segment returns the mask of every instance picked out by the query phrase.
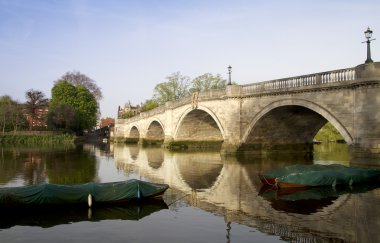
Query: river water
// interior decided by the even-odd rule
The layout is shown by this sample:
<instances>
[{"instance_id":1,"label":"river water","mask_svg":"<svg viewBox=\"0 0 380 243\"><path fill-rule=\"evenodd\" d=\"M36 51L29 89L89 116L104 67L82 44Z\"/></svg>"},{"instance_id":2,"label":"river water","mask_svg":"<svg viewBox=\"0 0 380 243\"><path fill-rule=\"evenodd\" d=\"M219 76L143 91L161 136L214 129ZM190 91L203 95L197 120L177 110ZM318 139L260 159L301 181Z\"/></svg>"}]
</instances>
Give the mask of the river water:
<instances>
[{"instance_id":1,"label":"river water","mask_svg":"<svg viewBox=\"0 0 380 243\"><path fill-rule=\"evenodd\" d=\"M146 148L121 144L84 145L69 147L32 148L28 147L18 148L8 147L0 148L0 187L7 187L36 184L46 182L63 184L118 181L134 178L161 183L166 183L170 185L162 200L154 203L88 210L79 209L35 210L21 213L12 211L0 216L0 242L207 242L380 242L380 185L365 185L342 189L327 188L318 190L302 192L301 195L311 195L311 199L294 198L271 191L263 191L257 174L276 168L298 163L307 164L315 163L326 164L336 163L350 165L350 160L346 144L329 144L315 145L315 152L312 158L290 155L272 156L264 158L252 158L221 157L219 152L172 152L159 148Z\"/></svg>"}]
</instances>

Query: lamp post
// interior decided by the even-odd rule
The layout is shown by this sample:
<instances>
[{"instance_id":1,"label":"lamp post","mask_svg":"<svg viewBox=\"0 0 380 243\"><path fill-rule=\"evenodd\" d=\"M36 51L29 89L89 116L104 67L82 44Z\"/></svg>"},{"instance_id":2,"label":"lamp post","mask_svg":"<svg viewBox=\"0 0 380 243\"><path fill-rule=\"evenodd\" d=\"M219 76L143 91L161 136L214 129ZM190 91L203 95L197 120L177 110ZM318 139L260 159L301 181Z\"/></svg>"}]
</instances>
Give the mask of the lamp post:
<instances>
[{"instance_id":1,"label":"lamp post","mask_svg":"<svg viewBox=\"0 0 380 243\"><path fill-rule=\"evenodd\" d=\"M368 27L366 31L363 33L365 33L366 40L367 39L368 40L361 43L367 43L367 58L365 62L366 63L371 63L374 61L371 58L370 43L372 40L376 40L375 39L371 39L373 31Z\"/></svg>"},{"instance_id":2,"label":"lamp post","mask_svg":"<svg viewBox=\"0 0 380 243\"><path fill-rule=\"evenodd\" d=\"M230 64L228 67L228 71L229 77L228 84L226 85L231 85L232 84L231 81L231 70L232 68Z\"/></svg>"}]
</instances>

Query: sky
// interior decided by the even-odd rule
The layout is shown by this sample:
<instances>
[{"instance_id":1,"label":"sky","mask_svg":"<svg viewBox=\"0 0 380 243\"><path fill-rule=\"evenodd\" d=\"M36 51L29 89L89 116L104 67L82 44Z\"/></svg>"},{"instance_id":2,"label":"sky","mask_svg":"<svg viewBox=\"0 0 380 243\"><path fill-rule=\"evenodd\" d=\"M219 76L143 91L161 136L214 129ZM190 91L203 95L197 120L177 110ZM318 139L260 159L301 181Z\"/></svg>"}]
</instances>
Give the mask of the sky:
<instances>
[{"instance_id":1,"label":"sky","mask_svg":"<svg viewBox=\"0 0 380 243\"><path fill-rule=\"evenodd\" d=\"M78 71L94 80L102 90L103 98L100 102L101 117L116 117L118 107L130 101L133 106L152 98L155 85L167 81L166 77L176 72L194 78L205 73L220 74L227 79L227 66L232 65L232 80L239 85L357 66L366 60L366 49L364 32L369 26L373 31L373 37L378 39L371 43L372 59L377 62L380 58L380 1L376 0L248 0L115 0L0 0L0 96L7 95L20 102L25 102L25 92L30 89L43 91L49 99L54 82L67 72Z\"/></svg>"}]
</instances>

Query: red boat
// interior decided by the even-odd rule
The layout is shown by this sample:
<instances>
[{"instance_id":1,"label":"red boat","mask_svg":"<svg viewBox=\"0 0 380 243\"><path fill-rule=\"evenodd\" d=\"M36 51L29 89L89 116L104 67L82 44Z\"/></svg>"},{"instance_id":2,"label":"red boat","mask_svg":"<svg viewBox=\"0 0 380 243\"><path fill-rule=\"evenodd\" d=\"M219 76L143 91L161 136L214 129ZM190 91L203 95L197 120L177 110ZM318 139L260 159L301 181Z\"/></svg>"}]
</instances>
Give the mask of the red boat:
<instances>
[{"instance_id":1,"label":"red boat","mask_svg":"<svg viewBox=\"0 0 380 243\"><path fill-rule=\"evenodd\" d=\"M262 183L265 185L271 186L275 188L306 188L310 187L310 186L302 184L293 183L281 182L276 178L268 178L261 174L259 174L259 177Z\"/></svg>"}]
</instances>

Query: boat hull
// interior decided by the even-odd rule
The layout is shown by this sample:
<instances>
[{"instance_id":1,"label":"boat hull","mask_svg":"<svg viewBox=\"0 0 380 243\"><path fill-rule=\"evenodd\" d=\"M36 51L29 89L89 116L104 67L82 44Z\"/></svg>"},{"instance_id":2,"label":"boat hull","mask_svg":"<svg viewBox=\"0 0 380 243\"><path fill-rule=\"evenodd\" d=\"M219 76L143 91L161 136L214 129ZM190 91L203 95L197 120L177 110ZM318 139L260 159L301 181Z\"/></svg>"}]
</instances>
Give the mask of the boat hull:
<instances>
[{"instance_id":1,"label":"boat hull","mask_svg":"<svg viewBox=\"0 0 380 243\"><path fill-rule=\"evenodd\" d=\"M13 207L33 206L37 207L44 206L51 206L55 207L60 206L65 206L80 205L89 207L116 204L124 204L130 201L137 201L157 198L162 196L169 186L165 184L152 183L133 179L131 180L121 182L99 183L91 183L71 185L45 184L8 188L0 188L0 208Z\"/></svg>"}]
</instances>

